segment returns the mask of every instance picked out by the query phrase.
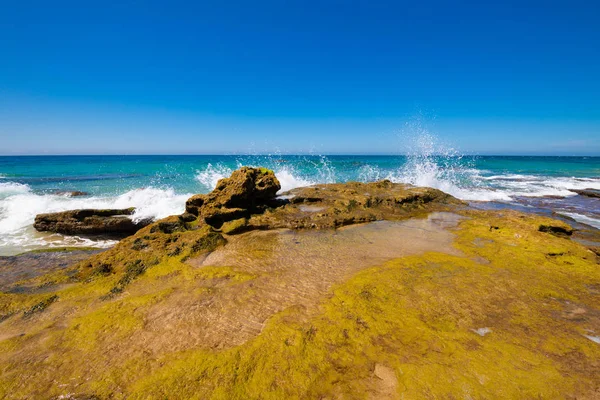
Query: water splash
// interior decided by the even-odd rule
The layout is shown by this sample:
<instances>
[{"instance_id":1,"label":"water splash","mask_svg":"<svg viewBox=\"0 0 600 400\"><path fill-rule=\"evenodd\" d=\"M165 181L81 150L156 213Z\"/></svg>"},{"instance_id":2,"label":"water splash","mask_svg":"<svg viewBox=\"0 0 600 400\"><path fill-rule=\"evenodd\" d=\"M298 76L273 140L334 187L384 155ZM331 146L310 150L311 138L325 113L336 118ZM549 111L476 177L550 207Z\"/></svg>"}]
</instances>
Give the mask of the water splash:
<instances>
[{"instance_id":1,"label":"water splash","mask_svg":"<svg viewBox=\"0 0 600 400\"><path fill-rule=\"evenodd\" d=\"M0 186L1 199L0 204L0 254L11 253L13 248L29 248L67 246L87 246L106 247L115 243L114 241L95 240L74 236L70 237L57 234L38 233L33 229L32 225L37 214L87 208L99 208L97 209L134 207L137 209L131 219L138 220L149 218L159 219L171 215L180 214L184 211L186 199L192 194L177 194L172 188L162 189L150 187L131 190L116 197L71 197L54 194L43 194L35 193L26 185L16 183Z\"/></svg>"},{"instance_id":2,"label":"water splash","mask_svg":"<svg viewBox=\"0 0 600 400\"><path fill-rule=\"evenodd\" d=\"M258 167L265 167L273 170L281 185L280 193L285 192L297 187L309 186L319 183L333 183L337 181L336 171L331 162L326 156L283 156L278 154L268 155L242 156L238 158L230 165L220 163L215 165L209 164L202 170L197 170L195 178L202 186L201 191L208 192L214 189L218 181L223 178L229 177L234 170L243 166Z\"/></svg>"},{"instance_id":3,"label":"water splash","mask_svg":"<svg viewBox=\"0 0 600 400\"><path fill-rule=\"evenodd\" d=\"M220 163L214 166L209 162L205 169L196 171L196 175L195 179L200 182L203 186L203 191L206 192L212 191L216 186L219 180L230 176L233 171L233 169L226 166Z\"/></svg>"},{"instance_id":4,"label":"water splash","mask_svg":"<svg viewBox=\"0 0 600 400\"><path fill-rule=\"evenodd\" d=\"M482 182L480 172L475 167L475 158L467 157L451 146L442 142L438 137L430 132L418 118L409 122L400 135L403 139L406 150L406 160L399 169L388 174L386 178L394 182L411 184L417 186L433 187L443 191L463 200L510 200L509 196L485 186Z\"/></svg>"}]
</instances>

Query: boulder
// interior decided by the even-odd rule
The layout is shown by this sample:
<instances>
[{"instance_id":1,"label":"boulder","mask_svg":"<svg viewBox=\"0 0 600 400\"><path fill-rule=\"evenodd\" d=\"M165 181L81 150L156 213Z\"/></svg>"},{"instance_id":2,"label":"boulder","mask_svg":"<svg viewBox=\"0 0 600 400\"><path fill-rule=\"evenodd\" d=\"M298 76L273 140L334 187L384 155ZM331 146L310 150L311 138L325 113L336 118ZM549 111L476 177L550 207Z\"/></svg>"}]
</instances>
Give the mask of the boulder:
<instances>
[{"instance_id":1,"label":"boulder","mask_svg":"<svg viewBox=\"0 0 600 400\"><path fill-rule=\"evenodd\" d=\"M149 224L152 220L143 220L135 223L129 216L133 214L135 210L133 207L126 209L89 209L73 210L61 212L41 214L37 215L33 227L39 231L47 231L71 235L103 235L120 237L124 237L133 234L143 227Z\"/></svg>"},{"instance_id":2,"label":"boulder","mask_svg":"<svg viewBox=\"0 0 600 400\"><path fill-rule=\"evenodd\" d=\"M281 187L273 171L263 168L242 167L232 173L230 177L219 180L216 187L211 193L204 195L195 195L186 201L186 214L191 214L200 217L208 224L217 228L221 227L225 222L248 217L252 214L261 212L272 204L277 193Z\"/></svg>"}]
</instances>

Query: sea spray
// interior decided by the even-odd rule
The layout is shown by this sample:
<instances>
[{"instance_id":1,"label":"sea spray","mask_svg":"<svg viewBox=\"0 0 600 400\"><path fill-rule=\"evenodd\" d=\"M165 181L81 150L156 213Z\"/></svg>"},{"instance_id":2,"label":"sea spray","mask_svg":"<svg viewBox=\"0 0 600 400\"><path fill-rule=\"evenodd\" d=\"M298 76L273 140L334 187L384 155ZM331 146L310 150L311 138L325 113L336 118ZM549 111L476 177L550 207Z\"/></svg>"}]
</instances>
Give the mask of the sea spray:
<instances>
[{"instance_id":1,"label":"sea spray","mask_svg":"<svg viewBox=\"0 0 600 400\"><path fill-rule=\"evenodd\" d=\"M368 168L366 178L386 176L385 178L397 183L406 183L417 186L434 187L463 200L479 200L483 201L498 200L510 200L510 197L503 193L498 192L486 186L481 180L480 171L475 168L476 161L474 157L467 157L451 146L445 144L425 127L421 119L417 118L407 123L404 130L399 133L406 156L403 162L396 169L384 174Z\"/></svg>"},{"instance_id":2,"label":"sea spray","mask_svg":"<svg viewBox=\"0 0 600 400\"><path fill-rule=\"evenodd\" d=\"M122 208L135 207L136 211L132 218L138 220L149 218L159 219L171 215L183 213L185 201L191 194L178 194L172 189L161 189L150 187L139 189L135 189L114 197L71 197L53 194L41 194L35 193L26 185L20 184L0 185L0 193L5 197L0 197L0 255L4 247L22 246L25 242L30 245L36 244L40 246L46 245L50 242L59 242L62 237L62 246L88 246L97 244L101 246L115 242L95 241L77 237L73 238L63 237L59 235L43 235L34 231L32 225L37 214L87 208Z\"/></svg>"},{"instance_id":3,"label":"sea spray","mask_svg":"<svg viewBox=\"0 0 600 400\"><path fill-rule=\"evenodd\" d=\"M93 156L47 157L0 157L0 173L4 178L0 180L0 254L27 250L34 244L39 247L70 245L74 241L82 243L87 239L52 236L38 233L31 227L35 214L81 208L113 208L138 207L134 219L151 217L158 218L182 212L187 198L193 194L210 192L220 179L227 177L236 169L244 165L265 167L273 170L282 184L281 193L296 187L326 183L354 181L372 182L384 179L421 186L433 186L466 201L500 201L512 206L519 204L531 209L542 207L562 214L569 213L577 220L595 226L600 225L600 208L596 199L586 198L570 190L579 189L600 189L600 158L564 157L473 157L464 155L418 124L407 127L400 138L405 155L377 156L282 155L212 156L138 156L116 157ZM91 194L85 197L57 195L59 191L83 191ZM108 242L97 242L101 247Z\"/></svg>"},{"instance_id":4,"label":"sea spray","mask_svg":"<svg viewBox=\"0 0 600 400\"><path fill-rule=\"evenodd\" d=\"M242 156L236 159L235 162L228 165L221 163L214 165L210 163L202 170L197 170L195 178L202 186L202 192L208 192L215 188L219 180L227 177L236 169L242 166L261 167L265 167L273 170L281 184L280 194L297 187L309 186L320 183L334 183L338 181L334 167L326 156L308 156L304 157L300 156L286 157L278 155L275 156Z\"/></svg>"}]
</instances>

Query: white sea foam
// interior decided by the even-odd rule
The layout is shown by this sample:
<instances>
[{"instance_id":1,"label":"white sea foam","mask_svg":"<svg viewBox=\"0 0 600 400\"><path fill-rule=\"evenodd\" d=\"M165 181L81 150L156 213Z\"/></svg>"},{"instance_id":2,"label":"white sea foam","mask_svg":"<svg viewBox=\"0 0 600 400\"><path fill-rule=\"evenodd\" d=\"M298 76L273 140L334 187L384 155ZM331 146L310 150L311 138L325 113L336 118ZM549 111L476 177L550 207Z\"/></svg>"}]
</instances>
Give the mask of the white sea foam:
<instances>
[{"instance_id":1,"label":"white sea foam","mask_svg":"<svg viewBox=\"0 0 600 400\"><path fill-rule=\"evenodd\" d=\"M200 182L204 187L205 191L210 191L215 188L219 180L230 176L233 171L232 169L221 164L213 166L210 162L204 170L198 170L196 174L196 180Z\"/></svg>"},{"instance_id":2,"label":"white sea foam","mask_svg":"<svg viewBox=\"0 0 600 400\"><path fill-rule=\"evenodd\" d=\"M278 170L274 171L281 185L280 193L286 192L297 187L311 186L317 183L316 181L309 180L293 174L294 173L285 167Z\"/></svg>"},{"instance_id":3,"label":"white sea foam","mask_svg":"<svg viewBox=\"0 0 600 400\"><path fill-rule=\"evenodd\" d=\"M485 178L512 198L517 197L534 197L553 196L568 197L578 195L571 190L592 188L593 189L600 189L600 179L584 179L572 177L553 177L530 175L521 175L517 180L505 179L500 179L490 180L489 177Z\"/></svg>"},{"instance_id":4,"label":"white sea foam","mask_svg":"<svg viewBox=\"0 0 600 400\"><path fill-rule=\"evenodd\" d=\"M16 194L27 193L31 191L30 187L26 185L14 182L0 182L0 199L2 199Z\"/></svg>"},{"instance_id":5,"label":"white sea foam","mask_svg":"<svg viewBox=\"0 0 600 400\"><path fill-rule=\"evenodd\" d=\"M560 214L571 217L572 218L581 223L592 226L598 229L600 229L600 220L589 216L577 213L571 212L561 212Z\"/></svg>"},{"instance_id":6,"label":"white sea foam","mask_svg":"<svg viewBox=\"0 0 600 400\"><path fill-rule=\"evenodd\" d=\"M60 235L39 234L32 227L36 214L86 208L122 208L135 207L136 211L132 217L135 221L147 218L161 218L171 215L183 213L185 206L185 201L191 194L177 194L171 189L159 189L151 187L129 191L121 195L113 197L93 197L89 198L75 197L69 197L51 194L34 194L27 185L9 182L0 186L0 250L27 246L96 246L103 247L116 243L112 241L93 241L89 239L77 237L68 237Z\"/></svg>"},{"instance_id":7,"label":"white sea foam","mask_svg":"<svg viewBox=\"0 0 600 400\"><path fill-rule=\"evenodd\" d=\"M275 168L274 172L281 185L280 193L288 191L297 187L309 186L319 183L331 183L335 182L335 176L331 169L325 169L312 179L305 178L290 166L279 166ZM234 169L220 164L215 165L209 164L204 170L198 171L195 178L204 186L203 189L207 192L212 191L216 186L219 180L230 176ZM251 166L259 166L257 165L248 165ZM241 163L237 167L241 167Z\"/></svg>"}]
</instances>

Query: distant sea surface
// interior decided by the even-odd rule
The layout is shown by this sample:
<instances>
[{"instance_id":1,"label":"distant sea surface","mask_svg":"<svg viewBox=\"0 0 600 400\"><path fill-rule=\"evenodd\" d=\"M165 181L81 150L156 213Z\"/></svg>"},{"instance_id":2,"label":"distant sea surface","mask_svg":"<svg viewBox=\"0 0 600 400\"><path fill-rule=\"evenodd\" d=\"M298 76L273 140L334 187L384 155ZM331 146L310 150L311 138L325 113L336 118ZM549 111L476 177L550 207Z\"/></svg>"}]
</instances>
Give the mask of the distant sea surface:
<instances>
[{"instance_id":1,"label":"distant sea surface","mask_svg":"<svg viewBox=\"0 0 600 400\"><path fill-rule=\"evenodd\" d=\"M183 212L186 199L193 194L211 192L219 179L229 176L232 171L243 165L263 166L274 170L282 185L282 192L296 187L322 183L354 181L368 182L384 179L421 186L435 187L480 207L505 206L557 213L600 229L600 199L577 195L572 189L600 189L600 157L528 157L506 156L442 156L424 153L407 156L290 156L286 155L252 156L30 156L0 157L0 255L9 255L37 248L67 246L111 246L115 241L74 237L37 232L31 227L36 214L83 208L117 208L136 207L134 218L159 218ZM74 196L69 193L75 191L86 192L84 196Z\"/></svg>"}]
</instances>

